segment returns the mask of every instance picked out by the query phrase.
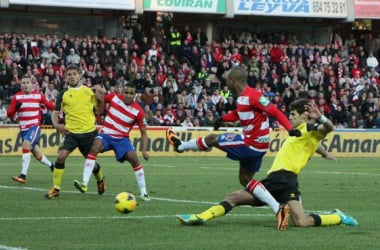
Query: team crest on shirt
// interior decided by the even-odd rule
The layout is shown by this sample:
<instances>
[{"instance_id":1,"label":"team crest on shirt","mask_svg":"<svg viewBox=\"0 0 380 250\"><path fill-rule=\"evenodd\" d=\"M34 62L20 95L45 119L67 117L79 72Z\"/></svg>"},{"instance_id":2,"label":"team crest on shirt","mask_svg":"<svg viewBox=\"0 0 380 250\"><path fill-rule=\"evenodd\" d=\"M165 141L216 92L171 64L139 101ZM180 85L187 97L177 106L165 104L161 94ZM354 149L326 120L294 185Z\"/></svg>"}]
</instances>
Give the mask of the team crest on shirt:
<instances>
[{"instance_id":1,"label":"team crest on shirt","mask_svg":"<svg viewBox=\"0 0 380 250\"><path fill-rule=\"evenodd\" d=\"M267 106L270 102L269 99L263 96L262 95L259 99L259 101L263 106Z\"/></svg>"},{"instance_id":2,"label":"team crest on shirt","mask_svg":"<svg viewBox=\"0 0 380 250\"><path fill-rule=\"evenodd\" d=\"M234 141L235 137L236 139L236 134L230 133L232 134L226 134L225 133L224 138L221 138L225 141Z\"/></svg>"}]
</instances>

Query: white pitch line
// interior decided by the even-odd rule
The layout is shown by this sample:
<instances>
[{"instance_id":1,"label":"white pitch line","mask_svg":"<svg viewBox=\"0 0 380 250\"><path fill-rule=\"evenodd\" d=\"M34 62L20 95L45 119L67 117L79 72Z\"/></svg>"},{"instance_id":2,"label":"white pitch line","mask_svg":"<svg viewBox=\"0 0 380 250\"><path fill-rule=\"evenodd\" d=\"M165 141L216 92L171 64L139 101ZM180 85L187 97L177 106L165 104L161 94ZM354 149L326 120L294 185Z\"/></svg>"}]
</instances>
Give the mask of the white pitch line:
<instances>
[{"instance_id":1,"label":"white pitch line","mask_svg":"<svg viewBox=\"0 0 380 250\"><path fill-rule=\"evenodd\" d=\"M160 167L173 168L177 168L177 166L171 165L158 164L154 164L151 166L156 167Z\"/></svg>"},{"instance_id":2,"label":"white pitch line","mask_svg":"<svg viewBox=\"0 0 380 250\"><path fill-rule=\"evenodd\" d=\"M4 245L0 245L0 250L27 250L27 248L13 247L8 246Z\"/></svg>"},{"instance_id":3,"label":"white pitch line","mask_svg":"<svg viewBox=\"0 0 380 250\"><path fill-rule=\"evenodd\" d=\"M5 217L1 218L0 216L0 221L14 221L35 220L87 220L102 219L100 220L109 219L126 219L130 220L139 219L137 220L146 219L160 219L173 218L176 216L174 215L152 215L138 216L134 216L130 214L123 216L89 216L79 217L74 216L42 217ZM228 214L225 216L232 217L271 217L274 215L267 213L269 214Z\"/></svg>"},{"instance_id":4,"label":"white pitch line","mask_svg":"<svg viewBox=\"0 0 380 250\"><path fill-rule=\"evenodd\" d=\"M152 200L163 201L177 203L190 203L195 204L214 205L220 202L200 201L189 200L155 197L151 197ZM46 189L27 187L22 187L8 186L0 185L0 189L18 189L34 191L46 191ZM155 216L131 217L133 218L162 218L171 217L174 215L153 215ZM265 216L269 215L272 216L272 214L261 215L259 214L227 214L227 216ZM313 213L326 214L330 211L305 210L305 213ZM272 209L268 206L262 206L260 207L254 207L254 209L260 209L268 210ZM80 195L84 195L75 191L60 191L66 193L72 193ZM245 208L252 209L252 207L247 205L243 205L245 206L240 206L240 208ZM95 192L88 192L85 194L95 195L99 195ZM117 194L106 193L102 195L114 196ZM50 217L53 218L72 218L70 217ZM85 217L88 218L105 218L103 217ZM113 216L112 218L124 218L126 217L121 217ZM0 216L0 220L4 220L7 218L1 218ZM49 216L45 218L50 218Z\"/></svg>"},{"instance_id":5,"label":"white pitch line","mask_svg":"<svg viewBox=\"0 0 380 250\"><path fill-rule=\"evenodd\" d=\"M369 176L380 176L380 174L372 173L355 172L335 172L319 171L315 171L315 173L324 174L330 174L343 175L341 174L346 175L352 175Z\"/></svg>"}]
</instances>

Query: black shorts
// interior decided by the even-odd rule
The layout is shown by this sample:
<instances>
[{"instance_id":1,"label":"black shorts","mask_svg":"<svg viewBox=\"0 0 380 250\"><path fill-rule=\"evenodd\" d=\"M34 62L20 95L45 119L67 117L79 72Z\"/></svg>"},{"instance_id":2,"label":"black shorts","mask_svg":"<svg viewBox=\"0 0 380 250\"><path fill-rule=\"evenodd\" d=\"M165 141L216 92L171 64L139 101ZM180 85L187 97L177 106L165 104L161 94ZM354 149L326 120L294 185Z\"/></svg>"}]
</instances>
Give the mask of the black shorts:
<instances>
[{"instance_id":1,"label":"black shorts","mask_svg":"<svg viewBox=\"0 0 380 250\"><path fill-rule=\"evenodd\" d=\"M79 134L75 134L71 133L64 135L64 136L59 147L59 150L63 150L61 149L67 150L71 152L78 148L81 153L84 157L86 157L90 151L94 139L97 135L99 131L95 130L92 132Z\"/></svg>"},{"instance_id":2,"label":"black shorts","mask_svg":"<svg viewBox=\"0 0 380 250\"><path fill-rule=\"evenodd\" d=\"M261 180L261 181L266 188L279 203L286 203L290 200L300 200L301 193L298 189L298 181L297 177L294 173L287 171L282 170L271 173L265 179Z\"/></svg>"}]
</instances>

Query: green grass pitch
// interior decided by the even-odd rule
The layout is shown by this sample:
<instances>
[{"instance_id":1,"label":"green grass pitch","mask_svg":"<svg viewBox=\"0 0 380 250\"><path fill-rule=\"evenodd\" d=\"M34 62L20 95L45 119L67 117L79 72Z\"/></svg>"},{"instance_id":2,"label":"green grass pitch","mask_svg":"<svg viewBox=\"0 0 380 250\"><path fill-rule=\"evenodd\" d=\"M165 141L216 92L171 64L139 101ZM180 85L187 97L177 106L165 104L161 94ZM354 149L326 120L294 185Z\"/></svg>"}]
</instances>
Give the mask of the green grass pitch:
<instances>
[{"instance_id":1,"label":"green grass pitch","mask_svg":"<svg viewBox=\"0 0 380 250\"><path fill-rule=\"evenodd\" d=\"M125 215L117 213L113 206L114 197L118 192L127 191L139 195L137 186L132 169L127 163L119 164L113 158L99 156L99 161L107 178L107 189L105 195L99 196L96 192L95 179L91 179L88 193L82 194L75 189L72 183L75 178L81 180L84 160L79 157L72 157L67 160L61 196L53 200L47 200L42 196L52 185L52 176L48 168L32 159L26 184L19 184L11 180L11 176L18 175L20 171L21 157L2 157L0 165L0 249L10 250L73 249L245 249L378 249L380 240L379 218L380 198L380 171L379 158L340 158L338 162L328 161L318 157L312 158L299 179L303 202L306 212L328 212L336 207L356 218L359 223L358 227L339 226L308 228L297 228L291 225L285 232L276 231L276 219L268 207L257 208L239 207L226 216L210 221L205 226L189 227L183 226L175 220L175 215L183 213L197 213L222 200L226 194L239 189L237 162L221 157L152 157L148 162L141 159L145 172L148 190L152 198L151 202L138 201L139 205L132 214ZM266 157L261 170L255 177L262 179L274 158Z\"/></svg>"}]
</instances>

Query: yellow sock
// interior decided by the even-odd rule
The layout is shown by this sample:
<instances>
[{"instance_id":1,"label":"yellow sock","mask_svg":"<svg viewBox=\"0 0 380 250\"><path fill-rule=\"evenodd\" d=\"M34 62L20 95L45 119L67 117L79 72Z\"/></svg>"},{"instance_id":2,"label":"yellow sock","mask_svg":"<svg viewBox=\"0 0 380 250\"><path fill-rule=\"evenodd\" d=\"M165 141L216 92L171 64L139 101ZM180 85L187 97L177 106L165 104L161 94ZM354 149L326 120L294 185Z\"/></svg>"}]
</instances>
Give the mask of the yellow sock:
<instances>
[{"instance_id":1,"label":"yellow sock","mask_svg":"<svg viewBox=\"0 0 380 250\"><path fill-rule=\"evenodd\" d=\"M196 215L198 217L206 221L219 217L225 215L225 210L223 206L221 205L216 205L214 206L213 206L201 213Z\"/></svg>"},{"instance_id":2,"label":"yellow sock","mask_svg":"<svg viewBox=\"0 0 380 250\"><path fill-rule=\"evenodd\" d=\"M339 215L335 214L331 214L327 215L319 215L321 219L321 224L322 226L337 225L341 223L341 220Z\"/></svg>"},{"instance_id":3,"label":"yellow sock","mask_svg":"<svg viewBox=\"0 0 380 250\"><path fill-rule=\"evenodd\" d=\"M102 169L98 169L100 170L96 173L94 173L94 175L97 181L101 181L103 178L103 176Z\"/></svg>"},{"instance_id":4,"label":"yellow sock","mask_svg":"<svg viewBox=\"0 0 380 250\"><path fill-rule=\"evenodd\" d=\"M65 169L59 169L55 168L53 174L53 180L54 188L60 190L63 176Z\"/></svg>"}]
</instances>

